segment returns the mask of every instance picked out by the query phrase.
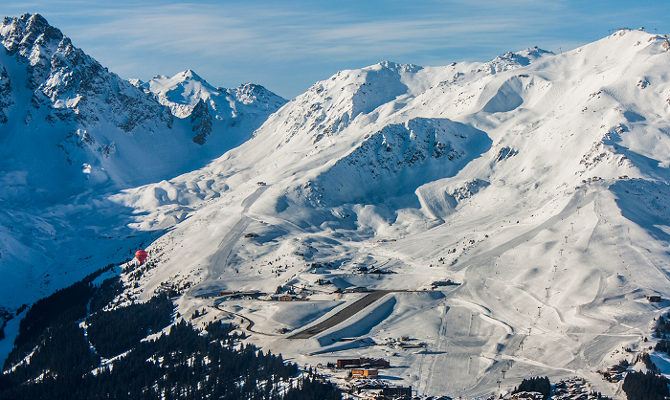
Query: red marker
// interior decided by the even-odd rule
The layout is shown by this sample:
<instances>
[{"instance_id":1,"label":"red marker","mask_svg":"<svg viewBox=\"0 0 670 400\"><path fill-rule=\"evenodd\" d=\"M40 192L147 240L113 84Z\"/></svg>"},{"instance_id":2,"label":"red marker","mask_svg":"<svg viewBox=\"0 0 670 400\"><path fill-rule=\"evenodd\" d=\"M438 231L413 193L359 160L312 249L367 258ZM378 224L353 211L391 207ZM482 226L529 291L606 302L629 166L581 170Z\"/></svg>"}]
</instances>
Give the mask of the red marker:
<instances>
[{"instance_id":1,"label":"red marker","mask_svg":"<svg viewBox=\"0 0 670 400\"><path fill-rule=\"evenodd\" d=\"M147 256L148 255L146 251L141 249L142 250L138 250L135 254L135 256L140 263L141 265L146 260Z\"/></svg>"}]
</instances>

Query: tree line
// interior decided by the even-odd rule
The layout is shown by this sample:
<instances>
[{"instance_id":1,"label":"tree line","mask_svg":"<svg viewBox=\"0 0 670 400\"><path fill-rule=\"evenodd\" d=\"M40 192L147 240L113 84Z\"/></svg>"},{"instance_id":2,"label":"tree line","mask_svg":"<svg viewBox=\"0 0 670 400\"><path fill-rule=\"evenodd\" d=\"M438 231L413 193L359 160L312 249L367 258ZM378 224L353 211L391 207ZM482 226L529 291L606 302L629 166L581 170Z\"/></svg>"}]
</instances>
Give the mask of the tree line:
<instances>
[{"instance_id":1,"label":"tree line","mask_svg":"<svg viewBox=\"0 0 670 400\"><path fill-rule=\"evenodd\" d=\"M31 399L144 399L151 400L196 399L295 400L299 399L330 400L341 399L340 391L326 380L312 372L301 374L296 364L285 361L282 356L262 351L241 341L245 336L236 333L234 326L218 321L210 323L201 331L183 321L173 324L174 304L165 296L157 296L147 302L109 310L104 308L124 289L118 276L105 280L99 286L93 283L98 273L35 303L21 323L14 349L6 361L0 379L0 399L14 400ZM165 329L164 333L153 340L141 340L147 336ZM118 356L113 362L104 360Z\"/></svg>"}]
</instances>

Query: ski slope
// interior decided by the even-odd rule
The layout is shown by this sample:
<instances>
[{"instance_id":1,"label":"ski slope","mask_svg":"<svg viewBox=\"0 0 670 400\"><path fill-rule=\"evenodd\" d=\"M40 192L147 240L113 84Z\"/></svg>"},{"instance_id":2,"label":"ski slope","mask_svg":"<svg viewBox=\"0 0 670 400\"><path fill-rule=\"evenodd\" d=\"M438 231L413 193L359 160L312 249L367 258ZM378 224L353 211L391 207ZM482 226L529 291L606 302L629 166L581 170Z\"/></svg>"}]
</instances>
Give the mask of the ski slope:
<instances>
[{"instance_id":1,"label":"ski slope","mask_svg":"<svg viewBox=\"0 0 670 400\"><path fill-rule=\"evenodd\" d=\"M587 377L598 391L613 395L621 389L600 379L595 373L625 356L623 348L639 351L652 319L668 306L646 302L645 295L658 294L668 299L668 194L670 84L665 66L670 60L670 45L665 37L624 29L591 44L557 55L534 48L507 54L487 63L457 63L442 67L423 67L385 62L357 70L345 70L315 85L270 116L251 139L205 167L163 183L126 190L112 199L140 213L134 225L137 230L169 229L150 246L159 267L146 273L131 295L147 299L164 281L193 283L179 304L185 315L194 307L214 301L201 296L222 291L261 291L270 295L286 284L312 292L308 302L284 303L265 300L225 300L220 306L254 321L254 329L275 336L252 334L249 341L312 365L350 356L384 356L397 367L384 372L398 383L410 384L423 395L482 396L508 389L530 374L558 378L576 375ZM302 341L290 339L304 324L324 322L361 296L334 292L357 286L393 292L339 323ZM384 344L386 339L404 336L426 344L423 350L396 349ZM431 289L431 282L449 279L461 285ZM315 319L313 304L323 304L324 314ZM384 274L361 273L361 267L385 270ZM168 187L170 197L157 199L155 193ZM281 319L290 310L292 323Z\"/></svg>"}]
</instances>

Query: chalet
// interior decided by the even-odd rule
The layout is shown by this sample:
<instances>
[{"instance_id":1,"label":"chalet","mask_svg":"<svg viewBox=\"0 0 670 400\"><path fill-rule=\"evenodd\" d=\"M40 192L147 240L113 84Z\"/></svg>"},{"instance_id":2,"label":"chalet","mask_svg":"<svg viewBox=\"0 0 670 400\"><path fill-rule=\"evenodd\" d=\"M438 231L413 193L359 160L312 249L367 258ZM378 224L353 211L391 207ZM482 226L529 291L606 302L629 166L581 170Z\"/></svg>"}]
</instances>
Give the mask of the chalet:
<instances>
[{"instance_id":1,"label":"chalet","mask_svg":"<svg viewBox=\"0 0 670 400\"><path fill-rule=\"evenodd\" d=\"M447 281L441 280L432 282L431 286L434 289L438 287L451 286L455 286L459 284L455 282L454 283L451 279L445 280Z\"/></svg>"},{"instance_id":2,"label":"chalet","mask_svg":"<svg viewBox=\"0 0 670 400\"><path fill-rule=\"evenodd\" d=\"M379 400L383 399L382 390L383 389L366 389L358 394L359 398L373 400Z\"/></svg>"},{"instance_id":3,"label":"chalet","mask_svg":"<svg viewBox=\"0 0 670 400\"><path fill-rule=\"evenodd\" d=\"M544 397L541 393L537 392L529 392L525 391L523 392L519 392L512 395L511 399L514 400L522 400L520 399L529 400L542 400L545 398Z\"/></svg>"},{"instance_id":4,"label":"chalet","mask_svg":"<svg viewBox=\"0 0 670 400\"><path fill-rule=\"evenodd\" d=\"M276 294L271 296L271 300L283 302L284 302L296 301L300 299L296 296L292 294Z\"/></svg>"},{"instance_id":5,"label":"chalet","mask_svg":"<svg viewBox=\"0 0 670 400\"><path fill-rule=\"evenodd\" d=\"M366 379L373 378L377 378L378 374L378 370L376 369L353 369L351 372L351 376L354 378L362 378Z\"/></svg>"},{"instance_id":6,"label":"chalet","mask_svg":"<svg viewBox=\"0 0 670 400\"><path fill-rule=\"evenodd\" d=\"M265 294L257 290L250 290L248 291L241 291L225 292L221 292L220 296L229 299L257 299Z\"/></svg>"},{"instance_id":7,"label":"chalet","mask_svg":"<svg viewBox=\"0 0 670 400\"><path fill-rule=\"evenodd\" d=\"M368 363L366 365L372 366L378 368L390 368L390 362L384 359L379 358L381 359L368 359Z\"/></svg>"},{"instance_id":8,"label":"chalet","mask_svg":"<svg viewBox=\"0 0 670 400\"><path fill-rule=\"evenodd\" d=\"M361 363L360 364L360 359L338 359L336 364L338 369L360 367Z\"/></svg>"},{"instance_id":9,"label":"chalet","mask_svg":"<svg viewBox=\"0 0 670 400\"><path fill-rule=\"evenodd\" d=\"M374 379L365 379L363 380L353 380L351 384L352 393L356 394L357 398L361 398L379 400L408 400L412 399L412 387L393 386L382 380ZM442 400L452 400L448 397L445 396L438 398Z\"/></svg>"}]
</instances>

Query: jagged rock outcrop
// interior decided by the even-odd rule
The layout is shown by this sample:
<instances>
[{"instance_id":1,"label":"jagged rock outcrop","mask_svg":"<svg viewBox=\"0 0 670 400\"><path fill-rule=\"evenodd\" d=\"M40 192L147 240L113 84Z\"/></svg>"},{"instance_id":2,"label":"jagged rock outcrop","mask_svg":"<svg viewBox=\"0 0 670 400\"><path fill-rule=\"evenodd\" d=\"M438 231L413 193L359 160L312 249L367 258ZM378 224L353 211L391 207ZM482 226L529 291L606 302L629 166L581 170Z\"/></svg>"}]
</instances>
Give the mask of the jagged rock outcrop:
<instances>
[{"instance_id":1,"label":"jagged rock outcrop","mask_svg":"<svg viewBox=\"0 0 670 400\"><path fill-rule=\"evenodd\" d=\"M39 14L25 14L19 17L3 19L0 26L0 123L9 126L4 135L11 137L0 150L0 155L17 161L5 167L3 173L9 176L21 176L25 178L11 190L0 191L0 199L16 201L30 192L32 199L63 198L92 189L124 187L167 179L203 165L250 137L268 116L284 104L284 100L258 85L248 84L236 89L215 88L191 71L186 71L174 80L175 87L157 95L138 82L134 85L113 73L74 45L71 40Z\"/></svg>"},{"instance_id":2,"label":"jagged rock outcrop","mask_svg":"<svg viewBox=\"0 0 670 400\"><path fill-rule=\"evenodd\" d=\"M8 121L7 116L8 107L12 105L13 103L11 87L11 83L7 71L5 67L1 67L0 70L0 124L4 124Z\"/></svg>"},{"instance_id":3,"label":"jagged rock outcrop","mask_svg":"<svg viewBox=\"0 0 670 400\"><path fill-rule=\"evenodd\" d=\"M192 125L192 129L195 134L192 139L194 143L201 145L205 143L207 136L212 132L212 118L207 105L201 98L193 109L189 117Z\"/></svg>"},{"instance_id":4,"label":"jagged rock outcrop","mask_svg":"<svg viewBox=\"0 0 670 400\"><path fill-rule=\"evenodd\" d=\"M61 31L51 25L39 14L25 14L18 18L5 18L0 26L1 40L9 55L14 55L26 61L29 78L28 84L33 93L32 102L34 107L44 106L52 109L47 118L63 119L71 116L84 125L92 125L99 120L101 111L110 111L105 117L111 119L114 125L129 133L139 127L145 130L154 131L156 120L170 128L172 116L149 96L137 90L130 84L109 71L80 49L74 47L70 39L63 35Z\"/></svg>"}]
</instances>

